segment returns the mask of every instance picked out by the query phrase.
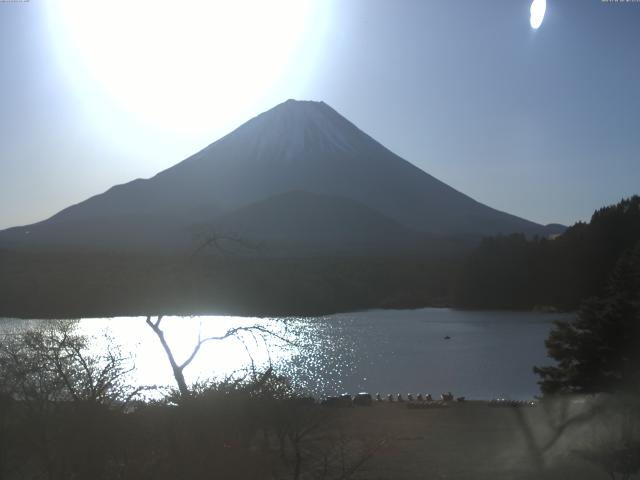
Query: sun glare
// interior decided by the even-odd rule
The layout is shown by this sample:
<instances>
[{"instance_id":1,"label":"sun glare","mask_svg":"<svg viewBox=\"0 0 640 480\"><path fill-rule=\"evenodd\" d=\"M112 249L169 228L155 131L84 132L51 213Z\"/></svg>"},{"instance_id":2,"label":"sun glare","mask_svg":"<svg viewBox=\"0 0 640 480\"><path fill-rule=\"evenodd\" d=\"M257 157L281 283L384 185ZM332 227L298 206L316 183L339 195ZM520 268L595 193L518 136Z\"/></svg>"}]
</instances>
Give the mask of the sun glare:
<instances>
[{"instance_id":1,"label":"sun glare","mask_svg":"<svg viewBox=\"0 0 640 480\"><path fill-rule=\"evenodd\" d=\"M531 4L530 11L530 24L533 29L537 29L541 26L544 19L545 14L546 10L546 0L533 0Z\"/></svg>"},{"instance_id":2,"label":"sun glare","mask_svg":"<svg viewBox=\"0 0 640 480\"><path fill-rule=\"evenodd\" d=\"M311 16L311 2L307 0L280 0L186 1L138 0L134 2L88 2L84 0L63 0L49 3L55 43L69 76L76 77L83 71L88 80L87 84L97 86L122 107L145 122L157 127L186 132L205 129L217 118L241 109L265 94L290 66L296 49L303 48L303 34Z\"/></svg>"}]
</instances>

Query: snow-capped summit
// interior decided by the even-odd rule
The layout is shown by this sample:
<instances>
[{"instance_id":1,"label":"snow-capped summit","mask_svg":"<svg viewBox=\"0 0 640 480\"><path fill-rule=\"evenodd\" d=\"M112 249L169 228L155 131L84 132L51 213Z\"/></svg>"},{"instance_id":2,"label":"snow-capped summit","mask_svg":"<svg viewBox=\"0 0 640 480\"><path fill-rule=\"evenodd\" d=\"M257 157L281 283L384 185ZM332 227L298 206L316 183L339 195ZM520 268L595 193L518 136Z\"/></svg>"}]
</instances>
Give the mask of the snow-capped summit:
<instances>
[{"instance_id":1,"label":"snow-capped summit","mask_svg":"<svg viewBox=\"0 0 640 480\"><path fill-rule=\"evenodd\" d=\"M357 145L351 143L354 139L349 137L360 132L346 124L345 119L334 110L323 102L305 101L298 101L290 99L285 102L251 120L241 131L245 136L248 142L255 141L258 155L270 146L277 145L283 147L282 158L291 159L302 153L307 149L320 148L330 151L348 151L356 149Z\"/></svg>"},{"instance_id":2,"label":"snow-capped summit","mask_svg":"<svg viewBox=\"0 0 640 480\"><path fill-rule=\"evenodd\" d=\"M305 151L320 149L329 152L352 152L357 150L362 144L366 135L325 103L321 101L302 101L290 99L251 119L226 137L221 142L230 141L237 144L242 143L246 151L246 158L254 160L267 159L271 161L299 159ZM217 142L203 151L203 153L217 147Z\"/></svg>"}]
</instances>

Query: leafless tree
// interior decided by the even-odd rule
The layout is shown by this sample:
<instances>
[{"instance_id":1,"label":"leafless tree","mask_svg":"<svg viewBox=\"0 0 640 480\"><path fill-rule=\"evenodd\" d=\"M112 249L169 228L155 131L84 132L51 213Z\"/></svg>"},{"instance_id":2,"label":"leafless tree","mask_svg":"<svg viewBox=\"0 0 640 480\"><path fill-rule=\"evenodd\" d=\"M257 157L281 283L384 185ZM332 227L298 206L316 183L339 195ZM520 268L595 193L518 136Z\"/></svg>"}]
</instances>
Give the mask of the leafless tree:
<instances>
[{"instance_id":1,"label":"leafless tree","mask_svg":"<svg viewBox=\"0 0 640 480\"><path fill-rule=\"evenodd\" d=\"M88 347L89 338L75 332L75 323L68 321L49 322L41 327L3 336L0 342L0 372L3 414L12 426L12 442L6 446L12 450L13 468L34 470L21 473L27 477L39 478L35 472L40 471L49 478L100 478L117 443L114 439L116 426L113 421L139 393L141 389L128 386L128 373L134 368L131 359L121 355L116 347L111 345L107 352L91 352ZM2 471L6 471L7 448L3 448Z\"/></svg>"},{"instance_id":2,"label":"leafless tree","mask_svg":"<svg viewBox=\"0 0 640 480\"><path fill-rule=\"evenodd\" d=\"M41 327L5 336L0 346L0 368L2 372L4 392L13 398L30 404L43 406L47 403L59 401L87 402L112 405L125 405L138 395L144 387L133 388L128 385L127 376L134 368L131 358L123 355L107 335L104 343L109 346L101 353L90 353L88 349L89 339L75 331L75 321L54 321Z\"/></svg>"},{"instance_id":3,"label":"leafless tree","mask_svg":"<svg viewBox=\"0 0 640 480\"><path fill-rule=\"evenodd\" d=\"M262 245L258 243L249 241L241 236L232 232L222 233L218 231L212 231L208 230L206 231L197 233L195 236L198 246L191 254L191 259L197 256L207 249L213 249L215 252L223 254L234 254L238 252L238 247L240 250L255 251L260 249ZM229 248L230 244L236 247L235 249Z\"/></svg>"},{"instance_id":4,"label":"leafless tree","mask_svg":"<svg viewBox=\"0 0 640 480\"><path fill-rule=\"evenodd\" d=\"M162 315L153 320L151 316L147 316L146 322L158 338L164 350L171 367L180 395L185 398L191 396L191 391L185 378L184 371L193 361L204 344L213 341L220 341L231 338L238 338L243 333L248 333L253 336L258 335L263 336L271 336L287 343L291 343L288 339L260 325L244 326L230 328L222 335L202 337L200 330L198 333L198 337L191 352L185 360L180 363L176 360L175 356L166 338L165 333L161 327ZM250 352L247 351L249 357L251 358Z\"/></svg>"}]
</instances>

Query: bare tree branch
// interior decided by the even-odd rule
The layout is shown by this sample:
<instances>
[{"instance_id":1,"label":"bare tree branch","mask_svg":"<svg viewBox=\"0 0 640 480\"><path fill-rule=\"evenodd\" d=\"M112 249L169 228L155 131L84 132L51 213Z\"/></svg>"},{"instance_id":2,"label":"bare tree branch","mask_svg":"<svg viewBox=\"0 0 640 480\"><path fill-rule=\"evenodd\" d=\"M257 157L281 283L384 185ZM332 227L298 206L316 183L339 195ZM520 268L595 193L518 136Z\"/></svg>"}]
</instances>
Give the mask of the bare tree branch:
<instances>
[{"instance_id":1,"label":"bare tree branch","mask_svg":"<svg viewBox=\"0 0 640 480\"><path fill-rule=\"evenodd\" d=\"M199 246L191 253L190 258L193 258L206 249L212 247L217 251L223 254L234 253L228 250L224 247L225 241L249 250L257 250L260 248L260 244L252 243L243 238L239 235L232 233L224 234L217 232L209 232L209 233L197 235L202 239Z\"/></svg>"},{"instance_id":2,"label":"bare tree branch","mask_svg":"<svg viewBox=\"0 0 640 480\"><path fill-rule=\"evenodd\" d=\"M190 355L180 365L176 360L171 348L166 340L164 333L160 326L161 316L156 322L152 321L151 316L147 316L146 322L154 332L158 338L166 354L172 369L174 377L178 386L181 396L186 397L191 396L184 374L184 370L194 361L203 344L213 341L221 341L232 337L239 338L239 334L244 333L267 335L278 339L284 342L291 344L292 342L288 339L259 325L235 327L228 329L224 334L215 336L201 337L201 331L199 331L196 343ZM247 346L243 344L253 364L253 359Z\"/></svg>"}]
</instances>

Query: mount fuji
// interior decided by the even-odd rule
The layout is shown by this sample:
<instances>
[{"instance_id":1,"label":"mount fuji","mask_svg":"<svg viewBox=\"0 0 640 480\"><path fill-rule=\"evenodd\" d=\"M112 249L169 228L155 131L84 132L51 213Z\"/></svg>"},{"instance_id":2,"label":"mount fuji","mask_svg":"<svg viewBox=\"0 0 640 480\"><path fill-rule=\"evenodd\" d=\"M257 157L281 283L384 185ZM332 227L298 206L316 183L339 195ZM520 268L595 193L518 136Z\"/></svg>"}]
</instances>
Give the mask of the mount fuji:
<instances>
[{"instance_id":1,"label":"mount fuji","mask_svg":"<svg viewBox=\"0 0 640 480\"><path fill-rule=\"evenodd\" d=\"M109 251L189 251L196 247L195 233L204 231L231 232L247 239L263 242L268 249L282 253L293 251L333 252L337 251L419 249L433 240L456 237L475 238L488 235L515 233L544 236L558 232L559 226L544 226L486 206L447 185L393 153L323 102L289 100L250 120L229 134L183 161L149 179L138 179L111 189L65 209L48 219L32 225L11 228L0 233L0 246L7 248L43 248Z\"/></svg>"}]
</instances>

